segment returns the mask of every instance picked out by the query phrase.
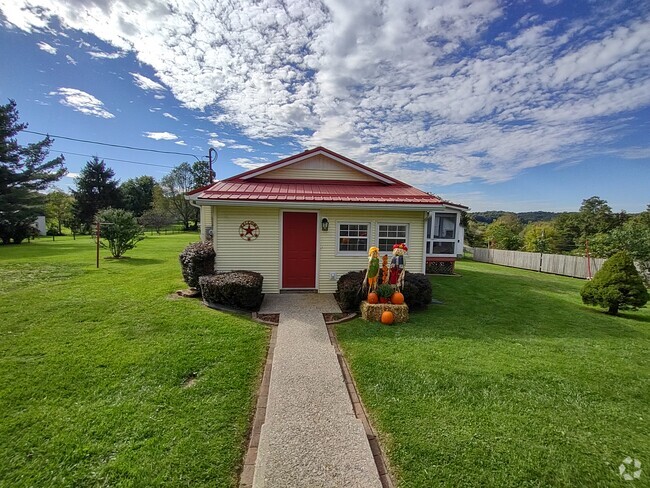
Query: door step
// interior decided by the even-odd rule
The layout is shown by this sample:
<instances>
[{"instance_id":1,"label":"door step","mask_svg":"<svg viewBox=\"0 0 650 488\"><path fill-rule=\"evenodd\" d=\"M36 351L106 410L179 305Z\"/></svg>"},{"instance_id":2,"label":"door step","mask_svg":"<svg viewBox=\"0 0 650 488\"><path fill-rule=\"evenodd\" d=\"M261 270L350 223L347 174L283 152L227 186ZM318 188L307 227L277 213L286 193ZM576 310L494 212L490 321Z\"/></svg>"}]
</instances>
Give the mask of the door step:
<instances>
[{"instance_id":1,"label":"door step","mask_svg":"<svg viewBox=\"0 0 650 488\"><path fill-rule=\"evenodd\" d=\"M289 289L280 289L280 293L283 294L289 294L294 293L298 294L303 293L318 293L317 289L308 288L302 289L297 289L291 288Z\"/></svg>"}]
</instances>

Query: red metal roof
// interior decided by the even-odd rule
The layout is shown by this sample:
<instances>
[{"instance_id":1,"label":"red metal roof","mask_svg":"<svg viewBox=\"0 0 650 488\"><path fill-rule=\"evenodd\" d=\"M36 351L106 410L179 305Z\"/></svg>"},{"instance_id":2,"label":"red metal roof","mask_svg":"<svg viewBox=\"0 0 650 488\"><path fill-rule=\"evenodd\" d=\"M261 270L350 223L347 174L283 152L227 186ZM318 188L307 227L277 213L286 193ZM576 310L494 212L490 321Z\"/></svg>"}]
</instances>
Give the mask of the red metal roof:
<instances>
[{"instance_id":1,"label":"red metal roof","mask_svg":"<svg viewBox=\"0 0 650 488\"><path fill-rule=\"evenodd\" d=\"M420 190L400 181L366 167L324 148L315 149L235 176L190 192L192 199L231 202L235 201L260 202L309 202L367 204L439 205L448 203L435 196ZM310 152L324 151L371 171L379 176L390 180L390 184L378 180L361 182L357 181L271 179L250 176L265 169L285 163L293 158L301 157ZM458 207L462 205L451 204Z\"/></svg>"}]
</instances>

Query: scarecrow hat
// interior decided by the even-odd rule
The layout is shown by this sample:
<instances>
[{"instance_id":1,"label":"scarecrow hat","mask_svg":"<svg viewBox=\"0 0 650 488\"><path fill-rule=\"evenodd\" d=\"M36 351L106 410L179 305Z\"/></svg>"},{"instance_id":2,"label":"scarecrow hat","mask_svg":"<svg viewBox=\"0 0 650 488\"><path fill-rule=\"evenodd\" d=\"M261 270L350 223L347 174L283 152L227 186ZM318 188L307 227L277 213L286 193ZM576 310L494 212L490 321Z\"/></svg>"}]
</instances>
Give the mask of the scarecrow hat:
<instances>
[{"instance_id":1,"label":"scarecrow hat","mask_svg":"<svg viewBox=\"0 0 650 488\"><path fill-rule=\"evenodd\" d=\"M405 253L408 252L408 248L405 243L399 243L393 245L393 250L398 249L400 249L404 251Z\"/></svg>"}]
</instances>

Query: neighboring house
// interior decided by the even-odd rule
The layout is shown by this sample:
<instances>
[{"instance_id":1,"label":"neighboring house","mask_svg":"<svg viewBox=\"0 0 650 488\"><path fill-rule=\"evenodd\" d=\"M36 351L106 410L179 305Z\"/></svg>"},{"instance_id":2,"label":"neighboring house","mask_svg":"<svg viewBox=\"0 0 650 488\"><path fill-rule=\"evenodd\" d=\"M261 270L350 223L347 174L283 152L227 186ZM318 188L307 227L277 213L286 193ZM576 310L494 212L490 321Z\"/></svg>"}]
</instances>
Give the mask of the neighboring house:
<instances>
[{"instance_id":1,"label":"neighboring house","mask_svg":"<svg viewBox=\"0 0 650 488\"><path fill-rule=\"evenodd\" d=\"M263 292L275 293L285 289L310 289L325 293L335 291L338 278L349 271L365 269L370 246L379 246L381 256L391 254L394 243L405 242L408 247L407 269L413 272L424 272L428 263L453 263L463 252L463 230L460 224L461 211L467 207L447 202L325 148L319 147L189 192L187 198L201 208L201 238L212 235L216 254L217 271L252 270L264 275Z\"/></svg>"},{"instance_id":2,"label":"neighboring house","mask_svg":"<svg viewBox=\"0 0 650 488\"><path fill-rule=\"evenodd\" d=\"M45 216L38 216L33 225L38 230L39 234L39 235L43 236L47 235L46 219Z\"/></svg>"}]
</instances>

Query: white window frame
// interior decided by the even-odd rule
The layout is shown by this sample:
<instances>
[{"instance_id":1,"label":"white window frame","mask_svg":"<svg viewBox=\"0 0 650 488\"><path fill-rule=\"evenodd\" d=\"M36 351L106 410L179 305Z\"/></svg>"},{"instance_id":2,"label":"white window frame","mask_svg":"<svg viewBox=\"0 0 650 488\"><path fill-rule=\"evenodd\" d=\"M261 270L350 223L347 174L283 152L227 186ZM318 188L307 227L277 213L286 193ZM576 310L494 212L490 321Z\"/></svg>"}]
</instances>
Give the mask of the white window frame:
<instances>
[{"instance_id":1,"label":"white window frame","mask_svg":"<svg viewBox=\"0 0 650 488\"><path fill-rule=\"evenodd\" d=\"M424 231L425 237L425 255L431 257L431 256L438 257L457 257L457 242L460 237L460 212L455 212L448 210L431 212L429 217L425 222L425 227ZM435 226L436 214L456 214L456 224L454 232L455 237L453 239L449 238L435 238ZM454 252L450 253L437 253L427 252L427 245L432 251L434 242L452 242L454 247ZM428 223L429 219L431 222L431 236L427 238Z\"/></svg>"},{"instance_id":2,"label":"white window frame","mask_svg":"<svg viewBox=\"0 0 650 488\"><path fill-rule=\"evenodd\" d=\"M406 241L405 243L407 247L410 247L410 224L406 222L387 222L381 221L376 223L376 233L375 244L379 249L379 243L380 235L379 237L380 229L379 231L380 226L388 226L392 225L397 226L406 226ZM390 254L393 250L391 249L387 251L380 251L380 253L386 252Z\"/></svg>"},{"instance_id":3,"label":"white window frame","mask_svg":"<svg viewBox=\"0 0 650 488\"><path fill-rule=\"evenodd\" d=\"M372 227L371 222L337 221L336 224L336 256L367 256L368 250L372 245L371 235L372 231ZM341 239L340 230L341 225L366 225L368 234L366 237L367 241L367 247L365 251L341 251L340 248Z\"/></svg>"}]
</instances>

